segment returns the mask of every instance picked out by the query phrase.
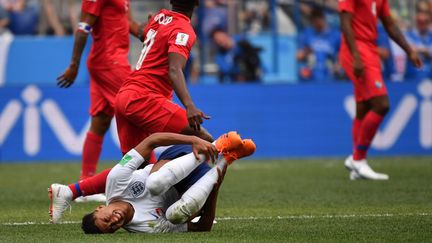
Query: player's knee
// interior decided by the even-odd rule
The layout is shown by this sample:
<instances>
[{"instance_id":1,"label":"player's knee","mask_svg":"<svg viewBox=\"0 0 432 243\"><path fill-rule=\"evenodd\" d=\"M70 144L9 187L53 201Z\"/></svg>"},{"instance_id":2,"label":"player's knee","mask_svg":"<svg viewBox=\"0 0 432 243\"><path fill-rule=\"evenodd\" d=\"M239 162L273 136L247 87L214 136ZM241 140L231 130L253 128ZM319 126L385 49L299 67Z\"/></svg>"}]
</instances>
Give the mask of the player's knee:
<instances>
[{"instance_id":1,"label":"player's knee","mask_svg":"<svg viewBox=\"0 0 432 243\"><path fill-rule=\"evenodd\" d=\"M203 134L203 139L207 141L212 142L214 141L214 139L211 134L206 131L204 131Z\"/></svg>"},{"instance_id":2,"label":"player's knee","mask_svg":"<svg viewBox=\"0 0 432 243\"><path fill-rule=\"evenodd\" d=\"M390 109L390 105L388 101L385 101L381 102L377 104L373 107L373 110L377 113L382 116L385 116L388 112Z\"/></svg>"},{"instance_id":3,"label":"player's knee","mask_svg":"<svg viewBox=\"0 0 432 243\"><path fill-rule=\"evenodd\" d=\"M153 173L147 178L146 183L146 187L149 191L151 194L155 196L160 195L164 192L166 188L163 178L162 179L160 175L159 177L157 172L156 172L154 173Z\"/></svg>"},{"instance_id":4,"label":"player's knee","mask_svg":"<svg viewBox=\"0 0 432 243\"><path fill-rule=\"evenodd\" d=\"M166 217L171 223L176 224L181 224L187 222L188 219L193 215L200 210L199 205L198 201L197 203L193 198L186 199L182 197L182 198L168 208L166 212Z\"/></svg>"},{"instance_id":5,"label":"player's knee","mask_svg":"<svg viewBox=\"0 0 432 243\"><path fill-rule=\"evenodd\" d=\"M206 129L202 128L201 129L201 130L196 132L196 134L195 135L202 139L207 141L209 142L213 142L214 140L214 138L212 136Z\"/></svg>"},{"instance_id":6,"label":"player's knee","mask_svg":"<svg viewBox=\"0 0 432 243\"><path fill-rule=\"evenodd\" d=\"M102 136L107 132L110 127L112 117L104 114L103 113L99 113L98 115L92 117L90 129L90 131L94 133L95 134Z\"/></svg>"},{"instance_id":7,"label":"player's knee","mask_svg":"<svg viewBox=\"0 0 432 243\"><path fill-rule=\"evenodd\" d=\"M188 220L189 216L182 210L185 206L184 200L182 199L181 199L175 203L168 208L166 212L166 217L171 223L176 224L180 224L185 222Z\"/></svg>"},{"instance_id":8,"label":"player's knee","mask_svg":"<svg viewBox=\"0 0 432 243\"><path fill-rule=\"evenodd\" d=\"M201 130L197 131L188 126L181 131L181 134L188 135L193 135L198 137L202 139L213 143L214 139L212 136L205 128L201 127Z\"/></svg>"}]
</instances>

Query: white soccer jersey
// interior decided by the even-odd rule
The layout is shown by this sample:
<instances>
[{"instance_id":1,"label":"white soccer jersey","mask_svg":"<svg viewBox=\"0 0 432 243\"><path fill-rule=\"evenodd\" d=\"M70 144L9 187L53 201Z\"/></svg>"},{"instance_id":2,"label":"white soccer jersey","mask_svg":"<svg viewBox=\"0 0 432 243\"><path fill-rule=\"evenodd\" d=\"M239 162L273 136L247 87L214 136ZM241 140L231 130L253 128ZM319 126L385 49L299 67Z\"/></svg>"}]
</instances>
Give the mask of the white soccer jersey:
<instances>
[{"instance_id":1,"label":"white soccer jersey","mask_svg":"<svg viewBox=\"0 0 432 243\"><path fill-rule=\"evenodd\" d=\"M165 218L165 210L179 198L176 189L172 188L164 194L159 196L152 196L145 186L145 182L149 175L153 165L149 165L141 170L136 170L144 161L141 155L134 150L130 150L122 159L110 172L107 178L106 187L107 205L111 202L116 200L125 201L131 204L135 211L132 220L126 225L122 227L131 232L157 233L164 232L178 232L187 231L187 223L174 225Z\"/></svg>"}]
</instances>

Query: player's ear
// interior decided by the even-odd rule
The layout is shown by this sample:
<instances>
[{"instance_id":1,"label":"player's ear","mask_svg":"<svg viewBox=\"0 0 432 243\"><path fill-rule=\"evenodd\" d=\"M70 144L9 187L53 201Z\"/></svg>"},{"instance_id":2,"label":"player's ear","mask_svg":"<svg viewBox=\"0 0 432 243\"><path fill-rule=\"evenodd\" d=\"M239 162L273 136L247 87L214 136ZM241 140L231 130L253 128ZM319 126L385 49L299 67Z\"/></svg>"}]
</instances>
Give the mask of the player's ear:
<instances>
[{"instance_id":1,"label":"player's ear","mask_svg":"<svg viewBox=\"0 0 432 243\"><path fill-rule=\"evenodd\" d=\"M104 207L104 205L101 205L97 206L97 207L94 211L96 212L100 210Z\"/></svg>"}]
</instances>

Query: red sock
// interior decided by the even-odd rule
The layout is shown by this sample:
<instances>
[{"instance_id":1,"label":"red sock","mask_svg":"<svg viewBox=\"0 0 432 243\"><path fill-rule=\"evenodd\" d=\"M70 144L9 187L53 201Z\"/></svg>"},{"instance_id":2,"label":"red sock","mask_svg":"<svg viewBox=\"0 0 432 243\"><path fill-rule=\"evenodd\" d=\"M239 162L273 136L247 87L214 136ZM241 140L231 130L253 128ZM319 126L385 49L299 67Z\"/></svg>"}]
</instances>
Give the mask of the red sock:
<instances>
[{"instance_id":1,"label":"red sock","mask_svg":"<svg viewBox=\"0 0 432 243\"><path fill-rule=\"evenodd\" d=\"M152 151L150 159L149 164L153 164L157 163L157 161L156 156L154 151Z\"/></svg>"},{"instance_id":2,"label":"red sock","mask_svg":"<svg viewBox=\"0 0 432 243\"><path fill-rule=\"evenodd\" d=\"M95 134L89 131L86 136L83 149L82 161L81 180L92 176L95 175L97 166L102 148L103 138L103 137Z\"/></svg>"},{"instance_id":3,"label":"red sock","mask_svg":"<svg viewBox=\"0 0 432 243\"><path fill-rule=\"evenodd\" d=\"M384 117L372 111L369 111L364 118L361 123L360 129L358 131L358 137L357 144L354 150L353 159L356 160L361 160L366 158L368 149L377 131L379 126L383 120Z\"/></svg>"},{"instance_id":4,"label":"red sock","mask_svg":"<svg viewBox=\"0 0 432 243\"><path fill-rule=\"evenodd\" d=\"M73 200L78 197L81 196L94 195L92 194L104 193L105 191L106 180L108 175L111 170L111 168L109 168L96 175L79 181L79 182L68 185L68 186L71 190L73 194Z\"/></svg>"},{"instance_id":5,"label":"red sock","mask_svg":"<svg viewBox=\"0 0 432 243\"><path fill-rule=\"evenodd\" d=\"M355 118L353 122L352 131L353 146L353 150L355 150L356 147L358 142L359 136L359 132L361 125L362 120Z\"/></svg>"}]
</instances>

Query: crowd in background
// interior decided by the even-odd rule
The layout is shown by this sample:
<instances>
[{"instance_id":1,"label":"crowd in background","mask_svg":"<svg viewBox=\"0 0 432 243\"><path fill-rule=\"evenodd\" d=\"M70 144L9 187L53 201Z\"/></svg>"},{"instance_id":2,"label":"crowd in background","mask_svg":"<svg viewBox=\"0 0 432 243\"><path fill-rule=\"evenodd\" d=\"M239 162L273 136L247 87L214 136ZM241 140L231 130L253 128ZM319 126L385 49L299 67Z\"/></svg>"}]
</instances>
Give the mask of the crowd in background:
<instances>
[{"instance_id":1,"label":"crowd in background","mask_svg":"<svg viewBox=\"0 0 432 243\"><path fill-rule=\"evenodd\" d=\"M407 60L406 53L390 39L382 26L378 25L378 51L382 61L383 75L386 80L399 81L419 80L432 77L431 61L432 55L432 27L431 23L432 5L432 1L412 1L410 6L408 1L390 1L392 8L392 14L398 25L402 30L406 38L410 44L421 56L425 65L422 69L416 69ZM303 28L299 31L297 59L299 62L299 78L304 81L323 81L346 80L338 62L338 49L341 37L339 30L339 24L337 20L337 9L333 3L334 1L326 1L328 5L324 8L320 5L310 4L302 6L302 16L307 18L302 19Z\"/></svg>"},{"instance_id":2,"label":"crowd in background","mask_svg":"<svg viewBox=\"0 0 432 243\"><path fill-rule=\"evenodd\" d=\"M246 82L259 81L265 72L260 57L261 48L251 43L250 38L265 33L275 33L281 35L295 36L297 40L297 53L295 53L299 80L321 82L347 80L338 62L338 52L340 41L339 21L337 9L338 0L203 0L193 19L199 38L188 65L188 80L196 81L201 74L214 74L220 82ZM428 78L432 76L431 70L432 48L432 30L431 23L432 1L428 0L389 0L392 8L392 14L404 32L411 45L420 53L426 66L418 71L408 63L405 54L390 40L381 26L379 28L379 52L383 62L384 77L388 80L397 81ZM81 0L0 0L0 34L17 35L43 35L64 36L73 34L79 19ZM137 21L144 22L148 13L152 13L161 8L169 8L169 1L151 0L131 0L132 13ZM271 2L277 5L272 7Z\"/></svg>"},{"instance_id":3,"label":"crowd in background","mask_svg":"<svg viewBox=\"0 0 432 243\"><path fill-rule=\"evenodd\" d=\"M15 35L51 35L60 36L71 35L74 31L77 25L79 17L81 0L0 0L0 33L7 33Z\"/></svg>"}]
</instances>

